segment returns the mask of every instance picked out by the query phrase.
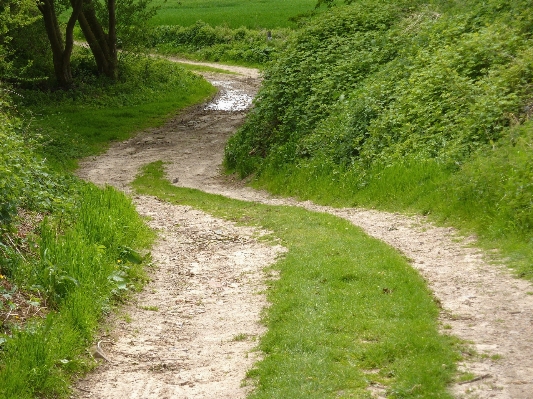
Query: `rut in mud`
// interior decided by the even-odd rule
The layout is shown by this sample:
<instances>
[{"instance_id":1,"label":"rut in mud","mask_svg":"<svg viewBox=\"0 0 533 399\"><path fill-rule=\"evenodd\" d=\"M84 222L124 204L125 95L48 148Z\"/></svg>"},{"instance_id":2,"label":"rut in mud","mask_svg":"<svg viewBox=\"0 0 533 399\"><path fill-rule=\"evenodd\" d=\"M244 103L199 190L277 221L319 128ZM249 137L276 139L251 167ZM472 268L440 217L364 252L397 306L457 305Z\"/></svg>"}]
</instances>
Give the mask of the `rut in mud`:
<instances>
[{"instance_id":1,"label":"rut in mud","mask_svg":"<svg viewBox=\"0 0 533 399\"><path fill-rule=\"evenodd\" d=\"M441 320L448 328L444 331L471 343L479 355L467 356L459 368L482 379L450 387L456 398L476 398L529 399L533 397L533 296L531 283L513 278L505 267L487 264L482 253L472 246L473 238L458 237L453 229L434 227L423 218L361 209L336 209L288 199L274 198L264 192L253 190L221 174L220 169L225 141L242 122L247 108L259 85L257 71L239 68L238 75L205 74L204 76L220 88L220 94L209 103L191 108L181 113L160 128L146 130L130 140L114 145L106 154L82 162L79 175L98 184L110 184L129 193L130 183L142 165L159 160L165 161L169 179L175 184L235 198L268 204L301 206L314 211L331 213L346 219L405 254L420 272L442 305ZM258 315L266 303L262 295L263 267L272 263L284 249L260 245L254 237L263 233L250 228L241 228L188 208L169 205L147 197L135 197L140 214L151 216L151 225L161 231L161 239L152 252L158 267L153 271L152 282L134 303L126 309L132 322L117 321L106 350L111 361L77 384L79 398L237 398L246 396L248 387L240 387L246 371L253 364L255 340L262 332Z\"/></svg>"}]
</instances>

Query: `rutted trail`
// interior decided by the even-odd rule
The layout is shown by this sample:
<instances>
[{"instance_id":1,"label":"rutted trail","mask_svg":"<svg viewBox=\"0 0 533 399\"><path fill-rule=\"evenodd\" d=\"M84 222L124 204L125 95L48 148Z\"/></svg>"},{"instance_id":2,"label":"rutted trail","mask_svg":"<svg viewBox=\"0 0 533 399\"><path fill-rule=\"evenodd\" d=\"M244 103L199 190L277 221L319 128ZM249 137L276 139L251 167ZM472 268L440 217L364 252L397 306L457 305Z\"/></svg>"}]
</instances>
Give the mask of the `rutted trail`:
<instances>
[{"instance_id":1,"label":"rutted trail","mask_svg":"<svg viewBox=\"0 0 533 399\"><path fill-rule=\"evenodd\" d=\"M242 105L255 94L259 84L256 71L251 70L244 75L203 75L222 89L212 103L187 109L160 128L148 130L125 142L114 145L107 153L83 162L79 175L98 184L111 184L125 191L142 165L159 160L166 161L169 178L174 184L241 199L271 204L286 204L338 215L363 228L367 233L388 243L405 254L424 277L442 305L442 323L447 326L446 332L471 342L480 355L467 357L461 369L485 378L452 387L455 397L478 398L527 399L533 397L533 294L531 283L513 278L503 266L488 265L479 251L469 246L471 240L459 237L450 229L431 226L423 218L359 209L337 209L272 197L266 193L251 189L222 175L220 169L224 145L227 139L242 122L245 115ZM260 332L257 322L264 299L254 294L261 286L247 285L262 280L260 274L263 266L272 262L281 249L262 246L253 240L253 229L242 229L188 208L169 205L150 198L138 197L136 203L141 214L151 215L153 226L160 229L164 238L154 250L154 258L160 266L154 274L154 281L138 299L139 305L160 307L158 312L143 311L139 306L131 308L132 324L122 323L117 330L116 344L108 349L116 364L108 364L82 382L82 397L109 398L164 398L240 397L246 393L239 385L245 371L254 362L245 355L254 345L251 341L231 341L230 328L240 321L227 318L224 339L199 337L201 332L208 329L203 319L205 313L215 314L239 303L241 296L258 299L248 318L251 325L231 333L257 336ZM204 372L208 364L234 364L243 361L240 370ZM206 355L214 346L206 346L210 338L229 346ZM217 232L228 228L236 241L218 240ZM131 391L138 381L146 381L145 391L131 397ZM217 287L229 287L222 304L218 305ZM208 255L195 245L208 235ZM204 268L217 262L224 258L220 273ZM193 348L185 362L181 351L185 347ZM225 111L228 102L228 98L236 98L235 107ZM187 324L171 324L188 313ZM233 282L243 273L245 267L246 282ZM163 353L176 361L168 363L162 362ZM171 300L158 297L163 290L171 296ZM181 247L183 237L189 237L188 247ZM169 343L163 347L153 344L162 340ZM209 391L209 387L222 386L221 391ZM105 390L95 382L106 380ZM186 336L187 346L176 342ZM181 305L197 301L206 305ZM137 327L137 320L145 321L144 327ZM231 360L226 359L227 351L233 352ZM131 332L141 328L134 338ZM211 281L207 276L220 276ZM175 380L175 374L184 380ZM184 387L196 387L196 391Z\"/></svg>"}]
</instances>

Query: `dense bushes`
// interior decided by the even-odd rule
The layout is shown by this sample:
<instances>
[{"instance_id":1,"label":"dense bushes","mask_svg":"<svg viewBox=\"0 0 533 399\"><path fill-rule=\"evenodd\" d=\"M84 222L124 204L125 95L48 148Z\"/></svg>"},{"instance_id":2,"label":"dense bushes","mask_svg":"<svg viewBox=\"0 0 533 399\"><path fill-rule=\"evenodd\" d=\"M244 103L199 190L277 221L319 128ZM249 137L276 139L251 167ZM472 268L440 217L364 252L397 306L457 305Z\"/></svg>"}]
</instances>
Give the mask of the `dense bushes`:
<instances>
[{"instance_id":1,"label":"dense bushes","mask_svg":"<svg viewBox=\"0 0 533 399\"><path fill-rule=\"evenodd\" d=\"M45 212L65 205L68 201L64 183L67 178L54 175L31 149L34 142L29 138L26 130L21 121L9 112L10 106L0 111L0 232L10 224L19 207ZM10 101L4 97L4 106Z\"/></svg>"},{"instance_id":2,"label":"dense bushes","mask_svg":"<svg viewBox=\"0 0 533 399\"><path fill-rule=\"evenodd\" d=\"M213 27L199 20L196 24L187 27L177 26L161 26L154 28L148 41L148 46L155 49L159 52L169 54L185 54L196 58L214 61L238 62L248 64L263 64L273 59L283 40L289 34L287 30L278 29L270 33L270 38L266 30L253 30L243 27L236 29L232 29L226 26L219 26Z\"/></svg>"},{"instance_id":3,"label":"dense bushes","mask_svg":"<svg viewBox=\"0 0 533 399\"><path fill-rule=\"evenodd\" d=\"M339 9L302 31L266 74L266 81L255 110L246 125L228 146L226 157L227 165L245 175L256 170L270 154L277 159L282 155L282 162L319 157L343 166L360 164L365 168L374 162L388 164L409 155L424 158L439 158L446 162L460 162L482 145L498 140L510 122L509 115L523 120L523 107L533 94L528 84L532 79L530 42L519 26L510 26L502 22L487 23L478 15L440 15L434 11L414 11L386 3L361 4Z\"/></svg>"},{"instance_id":4,"label":"dense bushes","mask_svg":"<svg viewBox=\"0 0 533 399\"><path fill-rule=\"evenodd\" d=\"M459 3L445 2L408 7L401 1L363 1L339 7L302 29L268 69L255 108L242 128L228 143L225 156L226 167L244 176L255 173L259 181L274 191L347 204L359 203L390 208L410 207L461 221L488 237L515 235L523 238L532 231L531 183L533 177L528 152L531 145L531 108L533 100L533 42L531 36L533 21L527 1L515 0L468 1Z\"/></svg>"},{"instance_id":5,"label":"dense bushes","mask_svg":"<svg viewBox=\"0 0 533 399\"><path fill-rule=\"evenodd\" d=\"M231 140L226 153L226 162L230 168L234 168L244 175L256 170L267 154L290 161L295 160L298 143L315 128L317 124L331 113L333 104L344 100L345 96L356 88L366 76L377 71L395 57L398 50L397 40L389 41L388 33L390 28L401 19L402 12L400 6L373 2L365 2L352 6L348 14L344 8L335 9L301 30L265 73L265 81L254 110L242 130Z\"/></svg>"}]
</instances>

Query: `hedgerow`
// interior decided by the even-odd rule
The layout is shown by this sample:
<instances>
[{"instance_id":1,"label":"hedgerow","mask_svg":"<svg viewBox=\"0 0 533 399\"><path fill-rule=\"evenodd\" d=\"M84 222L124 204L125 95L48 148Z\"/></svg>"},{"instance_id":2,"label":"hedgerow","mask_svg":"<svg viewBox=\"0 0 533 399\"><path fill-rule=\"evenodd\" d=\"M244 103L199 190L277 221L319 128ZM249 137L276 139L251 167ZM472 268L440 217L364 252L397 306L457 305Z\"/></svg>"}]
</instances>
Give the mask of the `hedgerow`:
<instances>
[{"instance_id":1,"label":"hedgerow","mask_svg":"<svg viewBox=\"0 0 533 399\"><path fill-rule=\"evenodd\" d=\"M198 20L194 25L186 27L180 26L160 26L153 28L148 39L147 46L161 53L168 54L184 54L190 57L218 62L219 61L234 62L255 65L264 64L274 59L284 40L289 34L289 30L277 29L273 31L248 29L244 27L233 29L226 26L213 26Z\"/></svg>"},{"instance_id":2,"label":"hedgerow","mask_svg":"<svg viewBox=\"0 0 533 399\"><path fill-rule=\"evenodd\" d=\"M338 203L376 205L390 209L400 206L438 214L476 228L479 234L492 237L513 234L523 238L532 231L533 208L530 199L532 175L527 154L531 145L530 124L533 102L533 19L527 0L500 0L455 2L437 1L430 4L398 1L362 1L345 6L339 6L313 20L295 36L265 72L265 81L248 120L226 146L225 166L243 177L254 173L257 182L277 192Z\"/></svg>"}]
</instances>

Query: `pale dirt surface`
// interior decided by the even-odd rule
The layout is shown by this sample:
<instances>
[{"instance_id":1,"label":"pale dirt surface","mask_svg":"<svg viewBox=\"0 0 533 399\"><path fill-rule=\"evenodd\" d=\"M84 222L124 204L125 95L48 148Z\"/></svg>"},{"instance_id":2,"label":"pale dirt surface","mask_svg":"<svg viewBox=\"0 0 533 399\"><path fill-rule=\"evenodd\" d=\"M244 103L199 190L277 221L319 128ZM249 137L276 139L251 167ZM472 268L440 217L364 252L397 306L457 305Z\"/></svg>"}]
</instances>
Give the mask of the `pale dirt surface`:
<instances>
[{"instance_id":1,"label":"pale dirt surface","mask_svg":"<svg viewBox=\"0 0 533 399\"><path fill-rule=\"evenodd\" d=\"M265 233L252 228L239 227L185 206L174 206L151 197L135 197L135 203L140 213L149 218L149 225L160 232L160 237L151 255L157 268L151 272L151 281L136 299L122 310L123 316L116 319L114 329L110 336L103 339L101 346L108 361L77 384L78 398L146 399L195 398L244 398L250 387L240 387L246 373L258 358L258 353L253 351L259 337L264 331L264 327L258 323L261 310L267 305L263 294L265 277L263 269L274 261L284 248L257 243L257 236Z\"/></svg>"},{"instance_id":2,"label":"pale dirt surface","mask_svg":"<svg viewBox=\"0 0 533 399\"><path fill-rule=\"evenodd\" d=\"M130 183L141 165L164 159L169 179L176 185L195 188L233 198L272 204L300 206L313 211L327 212L349 220L369 234L386 242L407 256L424 278L442 306L441 319L445 332L470 342L479 355L465 357L459 368L482 379L450 387L455 398L470 398L533 399L533 286L528 282L513 278L505 267L486 263L484 254L473 246L474 238L459 237L453 229L433 226L423 218L361 209L336 209L288 199L273 198L265 192L254 190L220 173L224 143L243 119L244 111L216 111L217 97L211 104L191 108L171 120L163 127L142 132L136 138L114 145L106 154L83 162L79 175L98 184L111 184L128 192ZM188 363L169 363L170 372L161 367L152 368L133 364L141 357L151 359L148 355L160 337L170 342L164 351L172 358L180 358L170 354L192 345L178 345L180 337L211 336L202 319L206 313L193 314L182 329L164 320L180 322L166 307L182 303L187 294L184 290L187 284L195 284L195 277L175 272L186 269L194 262L204 266L204 261L193 261L180 255L169 269L162 265L154 277L155 284L170 284L169 294L161 297L147 289L138 301L158 305L160 312L134 311L131 325L122 324L117 327L117 343L109 348L114 363L103 366L79 385L97 396L79 396L105 398L136 397L203 398L242 397L246 390L238 390L239 380L253 361L246 355L253 345L236 351L231 361L223 362L224 352L216 351L204 341L195 341L196 348L188 353ZM253 96L259 84L257 79L246 75L204 75L223 89L218 99L234 90L240 95L243 91ZM166 205L144 197L137 200L140 213L152 215L155 224L167 235L177 219L166 220L180 208ZM206 363L235 365L241 358L243 367L231 377L222 378L220 373L202 374L202 358ZM164 265L173 255L176 244L167 242L154 250L154 259ZM203 391L180 391L167 380L173 380L182 389L181 381L191 381L191 375L204 375L203 380L193 381L193 386L202 382ZM202 288L203 302L212 301L216 313L231 306L225 301L218 309L216 291ZM184 250L188 256L209 258L219 248L214 244L208 255L197 255L194 246ZM213 227L194 224L200 235L213 234ZM263 264L269 264L279 251L261 257ZM142 385L145 392L132 397L133 386ZM220 390L209 393L209 387L218 387L222 380L227 384ZM375 396L384 397L385 389L371 389ZM227 284L233 277L218 277L214 280ZM105 381L106 390L97 389L100 381ZM135 327L139 321L150 319L150 323ZM258 326L250 335L257 336L261 333ZM181 241L182 230L172 240ZM167 389L165 396L152 393ZM255 315L265 302L258 302ZM257 261L250 259L247 264L250 268ZM257 275L248 281L260 282ZM176 283L166 276L174 274ZM134 329L136 339L129 338ZM204 339L219 341L218 337ZM229 329L234 321L225 324ZM262 251L273 250L262 246Z\"/></svg>"}]
</instances>

